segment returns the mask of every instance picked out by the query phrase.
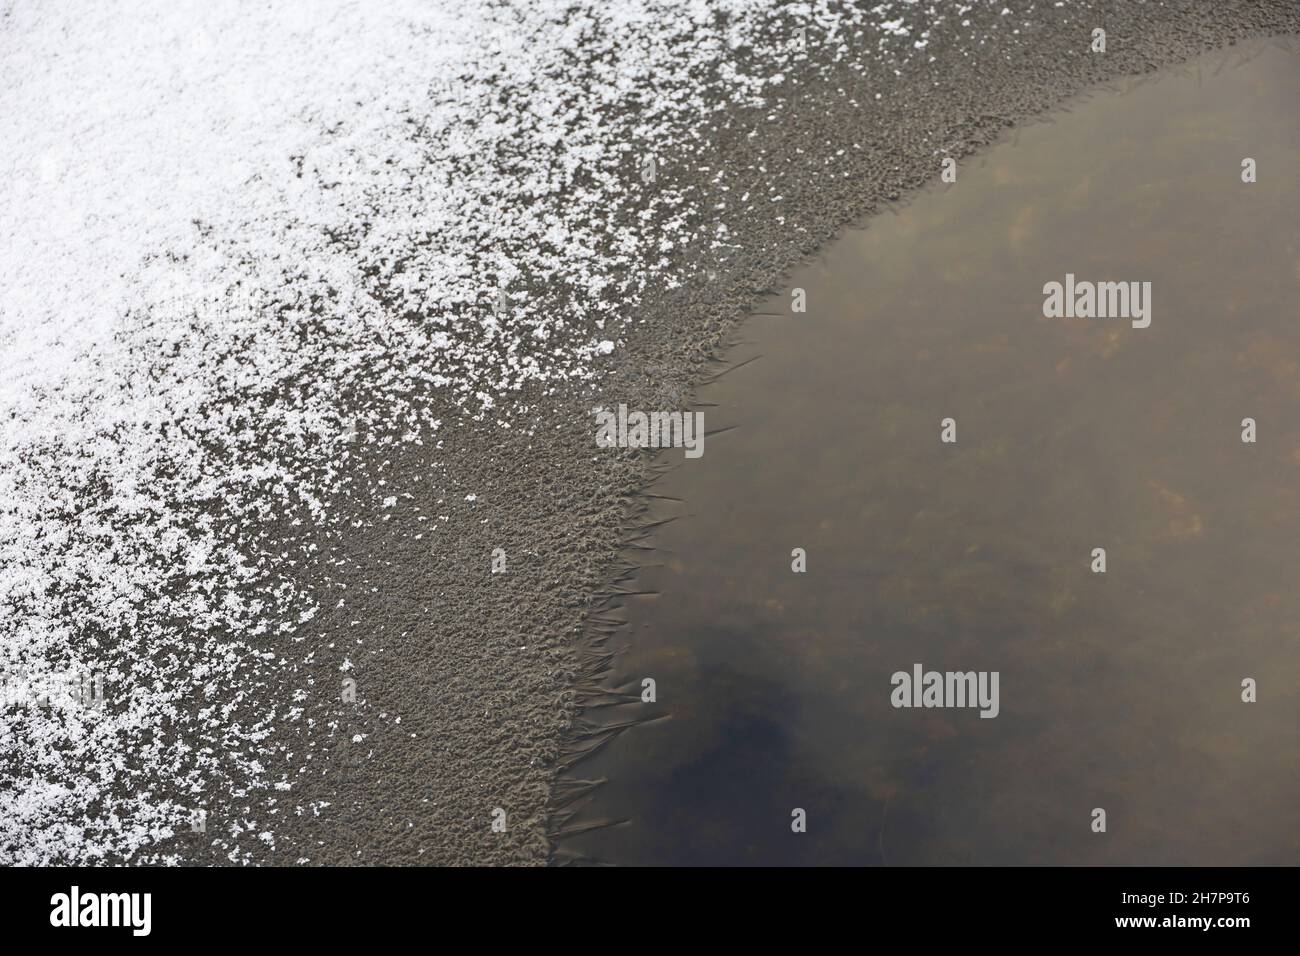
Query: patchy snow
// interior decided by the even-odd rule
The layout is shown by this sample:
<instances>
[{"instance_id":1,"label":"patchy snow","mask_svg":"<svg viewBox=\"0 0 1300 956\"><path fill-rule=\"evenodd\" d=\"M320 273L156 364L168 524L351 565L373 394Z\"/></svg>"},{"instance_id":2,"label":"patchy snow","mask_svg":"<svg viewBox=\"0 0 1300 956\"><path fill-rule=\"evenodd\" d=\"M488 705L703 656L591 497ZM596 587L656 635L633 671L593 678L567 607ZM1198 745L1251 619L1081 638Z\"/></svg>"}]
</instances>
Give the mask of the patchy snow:
<instances>
[{"instance_id":1,"label":"patchy snow","mask_svg":"<svg viewBox=\"0 0 1300 956\"><path fill-rule=\"evenodd\" d=\"M273 847L272 815L254 794L287 791L292 770L260 749L272 727L301 713L266 695L319 602L296 573L308 555L285 547L271 529L274 518L330 529L340 466L357 442L425 441L440 428L418 396L439 389L466 415L510 420L510 395L529 383L581 383L598 375L646 288L667 268L667 250L714 246L728 229L666 181L648 195L627 188L646 155L668 165L689 155L704 116L761 99L790 61L793 23L816 23L827 62L848 55L848 40L907 62L910 36L943 14L905 2L847 14L825 1L791 5L778 16L761 0L531 0L484 4L450 0L137 0L68 4L15 0L0 7L0 674L38 682L69 672L104 675L105 706L9 705L0 714L0 863L180 860L155 845L184 830L213 787L249 797L249 819L207 833L233 862L250 860L241 832ZM768 70L747 74L730 65L733 52L758 46L773 49ZM721 63L722 85L701 84L700 68Z\"/></svg>"}]
</instances>

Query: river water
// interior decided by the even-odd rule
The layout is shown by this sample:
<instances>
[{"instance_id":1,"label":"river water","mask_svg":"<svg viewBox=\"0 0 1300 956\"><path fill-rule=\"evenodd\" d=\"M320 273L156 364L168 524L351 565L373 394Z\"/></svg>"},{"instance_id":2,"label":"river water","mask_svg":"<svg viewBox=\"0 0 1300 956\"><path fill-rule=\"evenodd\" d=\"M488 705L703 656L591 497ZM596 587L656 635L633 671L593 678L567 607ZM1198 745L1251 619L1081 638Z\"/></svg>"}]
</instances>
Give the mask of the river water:
<instances>
[{"instance_id":1,"label":"river water","mask_svg":"<svg viewBox=\"0 0 1300 956\"><path fill-rule=\"evenodd\" d=\"M656 526L631 555L641 567L623 601L609 686L635 697L652 677L657 698L591 712L607 724L639 720L569 776L605 780L565 826L556 858L639 864L1300 864L1300 137L1300 54L1291 43L1240 46L1146 81L1095 91L957 166L957 181L934 187L844 233L744 324L725 373L696 393L710 434L701 459L665 450L666 472L648 498ZM891 675L923 669L999 673L999 709L991 720L971 708L894 708ZM1151 282L1149 328L1122 318L1044 318L1044 286L1075 279ZM794 288L805 290L808 311L791 313ZM1243 418L1256 420L1257 441L1242 442ZM1256 160L1257 182L1242 182L1244 158ZM806 551L806 573L792 571L794 548ZM1256 702L1242 701L1244 679L1257 681ZM951 418L956 442L941 442L941 421ZM1095 573L1094 548L1105 548L1106 572Z\"/></svg>"}]
</instances>

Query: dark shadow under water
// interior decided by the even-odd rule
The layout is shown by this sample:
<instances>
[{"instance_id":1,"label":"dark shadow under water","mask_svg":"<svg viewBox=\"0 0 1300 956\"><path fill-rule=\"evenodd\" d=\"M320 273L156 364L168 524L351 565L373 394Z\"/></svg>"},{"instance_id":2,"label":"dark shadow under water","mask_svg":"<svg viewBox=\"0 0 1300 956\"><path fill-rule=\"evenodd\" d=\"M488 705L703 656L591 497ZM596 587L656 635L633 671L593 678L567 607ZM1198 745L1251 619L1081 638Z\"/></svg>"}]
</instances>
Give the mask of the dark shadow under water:
<instances>
[{"instance_id":1,"label":"dark shadow under water","mask_svg":"<svg viewBox=\"0 0 1300 956\"><path fill-rule=\"evenodd\" d=\"M808 313L791 315L789 288L746 322L731 364L760 357L700 390L708 430L739 426L707 440L702 459L662 452L674 466L654 488L654 517L681 516L652 532L633 590L654 593L625 600L611 685L639 693L642 677L656 680L658 701L596 711L609 721L667 716L621 734L571 776L607 779L569 826L626 821L560 838L558 857L642 864L1300 864L1300 147L1300 54L1264 45L1208 57L1149 83L1092 94L960 167L958 180L845 234L788 283L807 290ZM1083 279L1151 281L1152 323L1142 330L1121 319L1044 319L1042 285L1070 274ZM919 662L928 669L1000 672L1000 716L986 720L970 709L894 709L890 676ZM956 419L957 443L940 443L940 421ZM792 548L807 549L807 573L791 573ZM1258 183L1241 182L1242 158L1257 160ZM1258 421L1258 443L1241 442L1244 417ZM1245 677L1258 680L1258 703L1241 701ZM1092 573L1092 549L1106 548L1107 573ZM807 811L807 833L791 832L793 809ZM1093 808L1106 809L1107 832L1093 833Z\"/></svg>"}]
</instances>

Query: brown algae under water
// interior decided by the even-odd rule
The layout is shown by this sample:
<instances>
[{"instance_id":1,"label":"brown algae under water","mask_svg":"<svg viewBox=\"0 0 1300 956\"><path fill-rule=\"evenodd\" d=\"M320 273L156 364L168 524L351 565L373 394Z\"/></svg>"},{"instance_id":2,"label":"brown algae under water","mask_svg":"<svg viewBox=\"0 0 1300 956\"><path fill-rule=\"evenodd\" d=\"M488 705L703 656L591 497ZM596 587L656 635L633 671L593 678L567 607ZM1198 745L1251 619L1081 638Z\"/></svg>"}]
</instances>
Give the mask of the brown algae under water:
<instances>
[{"instance_id":1,"label":"brown algae under water","mask_svg":"<svg viewBox=\"0 0 1300 956\"><path fill-rule=\"evenodd\" d=\"M846 232L745 323L724 373L696 393L711 435L700 458L660 451L665 471L647 496L647 532L628 555L639 568L616 612L627 623L611 637L610 703L587 711L611 739L560 781L580 798L559 815L556 859L632 864L1300 864L1300 216L1300 55L1293 40L1233 48L1150 78L1091 92L957 168L956 183L937 183L903 207ZM1044 286L1096 281L1148 283L1147 318L1058 316ZM916 669L998 675L996 707L921 707L920 688L897 689ZM801 289L807 311L791 311Z\"/></svg>"}]
</instances>

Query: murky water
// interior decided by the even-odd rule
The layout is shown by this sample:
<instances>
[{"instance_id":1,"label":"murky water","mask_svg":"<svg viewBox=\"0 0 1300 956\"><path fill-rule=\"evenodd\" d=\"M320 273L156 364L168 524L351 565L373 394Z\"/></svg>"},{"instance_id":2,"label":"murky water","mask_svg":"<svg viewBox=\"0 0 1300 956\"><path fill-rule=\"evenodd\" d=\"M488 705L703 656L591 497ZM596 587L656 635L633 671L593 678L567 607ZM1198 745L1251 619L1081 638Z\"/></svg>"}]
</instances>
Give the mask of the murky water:
<instances>
[{"instance_id":1,"label":"murky water","mask_svg":"<svg viewBox=\"0 0 1300 956\"><path fill-rule=\"evenodd\" d=\"M959 168L958 179L848 233L788 283L807 290L808 313L791 315L788 289L745 325L730 371L700 392L711 437L700 460L665 451L674 466L654 489L655 517L680 516L652 532L633 590L655 593L626 599L611 685L639 694L643 677L654 678L659 702L607 709L603 720L661 717L622 734L572 776L608 779L570 825L623 821L561 839L560 854L628 864L1195 864L1300 863L1300 71L1300 53L1262 45L1246 63L1241 48L1139 86L1092 95ZM894 709L890 676L918 664L941 671L999 671L1000 715L984 720L972 709ZM1152 282L1151 327L1139 330L1123 319L1043 318L1043 285L1076 278ZM1258 183L1241 182L1242 158L1257 160ZM807 573L792 573L792 548L807 549ZM956 444L939 441L943 418L956 419ZM1241 701L1245 677L1258 680L1258 703ZM1244 417L1258 422L1258 442L1241 442ZM1106 548L1107 573L1092 573L1093 548ZM806 810L807 832L792 833L793 809ZM1105 808L1107 832L1093 833L1093 808Z\"/></svg>"}]
</instances>

